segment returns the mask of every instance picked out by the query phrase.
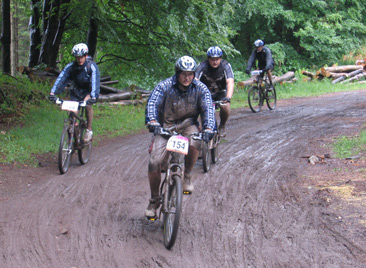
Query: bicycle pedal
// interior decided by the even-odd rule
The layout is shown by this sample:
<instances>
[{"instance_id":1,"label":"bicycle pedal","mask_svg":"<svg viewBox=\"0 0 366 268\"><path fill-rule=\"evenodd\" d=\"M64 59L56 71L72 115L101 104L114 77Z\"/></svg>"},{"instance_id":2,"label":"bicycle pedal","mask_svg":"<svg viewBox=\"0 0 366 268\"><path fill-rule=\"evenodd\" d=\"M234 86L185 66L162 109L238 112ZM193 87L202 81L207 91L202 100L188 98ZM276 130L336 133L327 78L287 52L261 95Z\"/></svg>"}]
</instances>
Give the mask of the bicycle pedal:
<instances>
[{"instance_id":1,"label":"bicycle pedal","mask_svg":"<svg viewBox=\"0 0 366 268\"><path fill-rule=\"evenodd\" d=\"M145 217L150 221L156 221L158 219L155 215L155 217Z\"/></svg>"},{"instance_id":2,"label":"bicycle pedal","mask_svg":"<svg viewBox=\"0 0 366 268\"><path fill-rule=\"evenodd\" d=\"M183 191L183 194L187 195L191 195L193 193L189 191Z\"/></svg>"}]
</instances>

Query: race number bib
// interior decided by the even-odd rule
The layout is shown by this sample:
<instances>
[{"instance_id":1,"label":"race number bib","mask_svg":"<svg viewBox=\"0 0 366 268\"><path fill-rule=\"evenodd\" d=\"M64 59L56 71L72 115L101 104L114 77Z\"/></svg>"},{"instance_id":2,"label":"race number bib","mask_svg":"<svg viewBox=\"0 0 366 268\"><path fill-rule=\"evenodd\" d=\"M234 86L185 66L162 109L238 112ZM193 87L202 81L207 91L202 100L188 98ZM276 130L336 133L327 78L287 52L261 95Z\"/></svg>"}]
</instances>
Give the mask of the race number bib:
<instances>
[{"instance_id":1,"label":"race number bib","mask_svg":"<svg viewBox=\"0 0 366 268\"><path fill-rule=\"evenodd\" d=\"M177 135L179 136L173 136L169 138L166 149L169 151L180 153L186 155L188 154L188 149L189 145L188 138L181 136Z\"/></svg>"},{"instance_id":2,"label":"race number bib","mask_svg":"<svg viewBox=\"0 0 366 268\"><path fill-rule=\"evenodd\" d=\"M77 112L78 110L79 102L73 101L63 101L61 108L63 110L65 110L73 112Z\"/></svg>"}]
</instances>

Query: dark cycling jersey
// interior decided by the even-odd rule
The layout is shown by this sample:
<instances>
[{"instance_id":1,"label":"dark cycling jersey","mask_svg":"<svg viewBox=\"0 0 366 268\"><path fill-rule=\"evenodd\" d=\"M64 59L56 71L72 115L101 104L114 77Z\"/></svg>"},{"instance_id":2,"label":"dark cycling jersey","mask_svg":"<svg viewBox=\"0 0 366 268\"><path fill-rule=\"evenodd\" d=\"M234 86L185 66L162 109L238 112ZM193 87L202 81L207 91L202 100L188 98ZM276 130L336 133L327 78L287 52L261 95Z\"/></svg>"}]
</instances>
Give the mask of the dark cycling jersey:
<instances>
[{"instance_id":1,"label":"dark cycling jersey","mask_svg":"<svg viewBox=\"0 0 366 268\"><path fill-rule=\"evenodd\" d=\"M169 127L175 124L179 124L187 118L192 118L192 123L198 125L197 117L201 114L204 129L208 128L210 129L214 129L215 123L215 116L210 92L204 84L199 81L194 79L189 87L184 92L178 88L178 83L176 75L175 75L159 83L154 89L149 98L146 106L145 115L146 115L145 122L156 121L165 127Z\"/></svg>"},{"instance_id":2,"label":"dark cycling jersey","mask_svg":"<svg viewBox=\"0 0 366 268\"><path fill-rule=\"evenodd\" d=\"M273 60L271 51L268 47L264 46L261 52L258 52L255 48L252 52L250 57L248 61L247 67L247 71L251 71L250 70L254 65L255 67L255 61L257 58L258 62L258 68L261 70L269 70L274 68L274 60Z\"/></svg>"},{"instance_id":3,"label":"dark cycling jersey","mask_svg":"<svg viewBox=\"0 0 366 268\"><path fill-rule=\"evenodd\" d=\"M69 63L61 72L51 90L51 93L58 94L64 91L65 87L69 81L71 82L70 91L70 100L81 101L89 94L91 95L91 98L98 98L100 90L100 75L99 70L95 62L88 58L83 65L79 66L76 61Z\"/></svg>"},{"instance_id":4,"label":"dark cycling jersey","mask_svg":"<svg viewBox=\"0 0 366 268\"><path fill-rule=\"evenodd\" d=\"M217 93L226 89L226 80L230 78L234 78L233 70L230 64L225 60L221 60L220 65L216 68L212 68L207 59L206 61L201 62L197 69L195 73L195 77L205 84L209 89L212 94Z\"/></svg>"}]
</instances>

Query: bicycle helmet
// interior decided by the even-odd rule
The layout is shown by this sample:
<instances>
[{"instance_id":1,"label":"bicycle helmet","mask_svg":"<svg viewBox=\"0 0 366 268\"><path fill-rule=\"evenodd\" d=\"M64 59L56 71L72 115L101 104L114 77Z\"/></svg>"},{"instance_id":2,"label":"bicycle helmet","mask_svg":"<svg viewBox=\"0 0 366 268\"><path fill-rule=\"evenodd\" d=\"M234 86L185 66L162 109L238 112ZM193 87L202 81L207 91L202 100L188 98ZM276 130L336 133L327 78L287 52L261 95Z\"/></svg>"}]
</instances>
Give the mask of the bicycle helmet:
<instances>
[{"instance_id":1,"label":"bicycle helmet","mask_svg":"<svg viewBox=\"0 0 366 268\"><path fill-rule=\"evenodd\" d=\"M176 72L185 71L192 71L192 72L196 71L197 67L196 61L191 57L189 56L184 56L180 58L179 58L176 63L175 66L175 70Z\"/></svg>"},{"instance_id":2,"label":"bicycle helmet","mask_svg":"<svg viewBox=\"0 0 366 268\"><path fill-rule=\"evenodd\" d=\"M255 47L259 47L264 45L264 42L261 40L259 39L254 42Z\"/></svg>"},{"instance_id":3,"label":"bicycle helmet","mask_svg":"<svg viewBox=\"0 0 366 268\"><path fill-rule=\"evenodd\" d=\"M210 47L207 51L207 56L210 57L222 57L223 53L221 48L217 46L214 46Z\"/></svg>"},{"instance_id":4,"label":"bicycle helmet","mask_svg":"<svg viewBox=\"0 0 366 268\"><path fill-rule=\"evenodd\" d=\"M86 44L84 43L78 43L80 44L76 44L73 48L72 51L72 55L76 57L79 56L83 56L87 55L88 51L88 48Z\"/></svg>"}]
</instances>

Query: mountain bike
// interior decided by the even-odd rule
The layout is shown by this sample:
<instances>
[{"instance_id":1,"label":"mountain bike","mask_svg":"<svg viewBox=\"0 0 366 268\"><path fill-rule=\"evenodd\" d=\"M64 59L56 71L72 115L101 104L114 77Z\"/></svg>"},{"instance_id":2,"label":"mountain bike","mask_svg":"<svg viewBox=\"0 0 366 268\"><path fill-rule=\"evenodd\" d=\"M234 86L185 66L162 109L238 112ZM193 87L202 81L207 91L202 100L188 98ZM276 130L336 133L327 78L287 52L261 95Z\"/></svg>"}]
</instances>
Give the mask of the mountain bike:
<instances>
[{"instance_id":1,"label":"mountain bike","mask_svg":"<svg viewBox=\"0 0 366 268\"><path fill-rule=\"evenodd\" d=\"M251 76L255 76L255 85L250 88L248 92L248 103L250 108L252 112L256 113L260 111L263 104L266 99L267 107L271 110L276 109L276 104L277 100L276 95L276 91L274 87L271 90L269 89L270 85L266 71L263 75L263 70L256 70L251 72Z\"/></svg>"},{"instance_id":2,"label":"mountain bike","mask_svg":"<svg viewBox=\"0 0 366 268\"><path fill-rule=\"evenodd\" d=\"M87 127L87 122L85 113L86 101L71 101L63 100L58 98L55 103L61 105L62 110L68 111L68 117L64 119L64 125L60 141L59 147L58 160L58 164L59 170L61 174L65 174L68 170L72 154L77 150L78 152L78 157L80 164L84 165L88 162L91 154L92 142L84 142L84 137Z\"/></svg>"},{"instance_id":3,"label":"mountain bike","mask_svg":"<svg viewBox=\"0 0 366 268\"><path fill-rule=\"evenodd\" d=\"M169 153L169 156L165 172L165 177L160 187L160 196L159 200L160 204L160 211L157 218L158 220L163 213L163 228L164 244L167 249L171 249L175 242L178 232L180 218L182 206L182 197L183 191L182 186L182 182L184 175L184 156L188 154L189 143L188 139L175 131L191 122L189 118L177 126L169 128L159 128L156 134L169 138L167 144L166 148ZM156 220L155 218L151 218L148 220Z\"/></svg>"},{"instance_id":4,"label":"mountain bike","mask_svg":"<svg viewBox=\"0 0 366 268\"><path fill-rule=\"evenodd\" d=\"M216 129L214 130L214 134L213 139L208 142L206 142L202 140L202 156L203 168L204 172L208 172L210 168L211 163L215 164L218 160L218 144L219 146L221 136L220 135L219 130L217 127L217 119L215 122ZM219 109L221 106L226 104L221 101L214 101L213 103L215 107L215 109ZM202 139L202 134L199 135L200 139ZM193 139L197 139L194 136Z\"/></svg>"}]
</instances>

